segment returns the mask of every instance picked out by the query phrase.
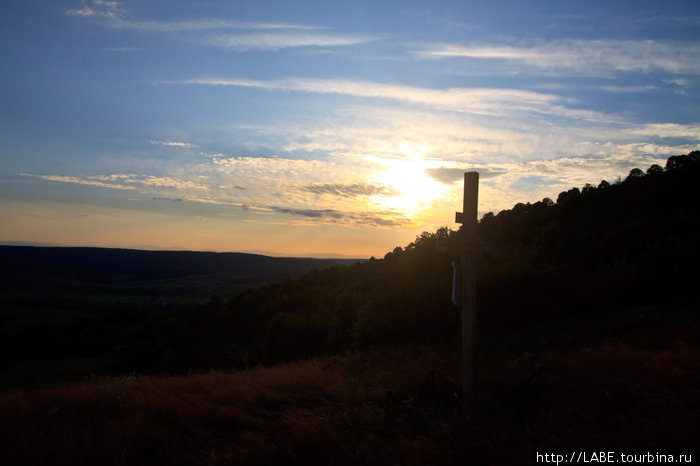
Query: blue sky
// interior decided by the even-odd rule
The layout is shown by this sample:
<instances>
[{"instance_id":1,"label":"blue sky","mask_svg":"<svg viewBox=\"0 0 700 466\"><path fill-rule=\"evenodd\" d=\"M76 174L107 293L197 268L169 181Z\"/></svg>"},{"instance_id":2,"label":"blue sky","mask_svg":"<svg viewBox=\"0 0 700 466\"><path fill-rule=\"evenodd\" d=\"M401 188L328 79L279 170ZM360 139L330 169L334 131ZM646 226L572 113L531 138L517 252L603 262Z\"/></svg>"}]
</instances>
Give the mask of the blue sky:
<instances>
[{"instance_id":1,"label":"blue sky","mask_svg":"<svg viewBox=\"0 0 700 466\"><path fill-rule=\"evenodd\" d=\"M233 251L262 251L278 255L378 255L411 241L419 232L451 224L461 205L461 172L481 171L480 214L550 197L571 187L625 176L631 168L660 164L668 157L700 148L700 5L696 2L426 2L344 2L27 0L6 3L0 23L0 216L0 242Z\"/></svg>"}]
</instances>

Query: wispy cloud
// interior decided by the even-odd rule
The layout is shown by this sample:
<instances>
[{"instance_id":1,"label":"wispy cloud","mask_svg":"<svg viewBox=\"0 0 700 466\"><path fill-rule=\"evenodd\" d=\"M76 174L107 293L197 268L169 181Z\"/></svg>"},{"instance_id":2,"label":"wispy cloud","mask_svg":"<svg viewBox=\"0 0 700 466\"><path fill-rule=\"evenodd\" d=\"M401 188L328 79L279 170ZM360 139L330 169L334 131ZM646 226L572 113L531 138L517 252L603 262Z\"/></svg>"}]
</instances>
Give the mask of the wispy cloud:
<instances>
[{"instance_id":1,"label":"wispy cloud","mask_svg":"<svg viewBox=\"0 0 700 466\"><path fill-rule=\"evenodd\" d=\"M690 140L696 142L700 142L700 123L690 124L664 123L650 123L642 125L636 126L628 130L632 135L660 138L676 138Z\"/></svg>"},{"instance_id":2,"label":"wispy cloud","mask_svg":"<svg viewBox=\"0 0 700 466\"><path fill-rule=\"evenodd\" d=\"M692 83L689 79L681 78L678 78L674 79L667 79L663 80L664 83L670 85L674 85L683 88L688 88L692 87Z\"/></svg>"},{"instance_id":3,"label":"wispy cloud","mask_svg":"<svg viewBox=\"0 0 700 466\"><path fill-rule=\"evenodd\" d=\"M120 28L133 29L155 32L176 32L218 30L313 30L325 29L319 26L285 23L256 23L235 21L218 19L206 19L196 19L184 21L139 21L121 20L112 22L112 26Z\"/></svg>"},{"instance_id":4,"label":"wispy cloud","mask_svg":"<svg viewBox=\"0 0 700 466\"><path fill-rule=\"evenodd\" d=\"M274 210L274 209L266 207L245 205L241 206L243 210L250 211L261 214L268 215L275 211Z\"/></svg>"},{"instance_id":5,"label":"wispy cloud","mask_svg":"<svg viewBox=\"0 0 700 466\"><path fill-rule=\"evenodd\" d=\"M432 178L445 184L451 184L464 179L464 173L470 171L478 171L480 175L480 179L490 179L505 174L505 169L498 169L482 168L476 170L472 167L458 167L454 168L450 167L439 167L437 168L428 168L425 170L427 175Z\"/></svg>"},{"instance_id":6,"label":"wispy cloud","mask_svg":"<svg viewBox=\"0 0 700 466\"><path fill-rule=\"evenodd\" d=\"M112 189L127 190L132 190L137 189L133 186L123 184L111 183L101 180L108 179L115 179L110 177L106 178L102 177L90 178L83 178L71 176L51 175L40 175L24 173L20 173L21 176L33 177L56 182L78 184L100 187Z\"/></svg>"},{"instance_id":7,"label":"wispy cloud","mask_svg":"<svg viewBox=\"0 0 700 466\"><path fill-rule=\"evenodd\" d=\"M189 180L179 180L169 177L159 176L161 177L153 176L148 176L141 180L140 183L145 186L163 187L181 190L207 191L210 189L206 186Z\"/></svg>"},{"instance_id":8,"label":"wispy cloud","mask_svg":"<svg viewBox=\"0 0 700 466\"><path fill-rule=\"evenodd\" d=\"M121 2L101 0L82 0L82 7L80 8L66 10L66 14L70 16L87 17L98 17L107 18L113 20L117 20L122 16L123 12Z\"/></svg>"},{"instance_id":9,"label":"wispy cloud","mask_svg":"<svg viewBox=\"0 0 700 466\"><path fill-rule=\"evenodd\" d=\"M273 210L279 213L305 217L321 223L352 225L359 225L376 227L380 228L413 226L415 224L408 219L390 215L383 216L376 213L364 212L343 212L331 209L302 209L278 207L274 207Z\"/></svg>"},{"instance_id":10,"label":"wispy cloud","mask_svg":"<svg viewBox=\"0 0 700 466\"><path fill-rule=\"evenodd\" d=\"M173 141L161 141L151 140L150 143L155 145L159 145L165 147L170 147L188 149L195 149L200 147L192 143Z\"/></svg>"},{"instance_id":11,"label":"wispy cloud","mask_svg":"<svg viewBox=\"0 0 700 466\"><path fill-rule=\"evenodd\" d=\"M386 194L391 193L391 189L387 187L373 184L361 183L346 184L340 183L324 183L320 184L315 184L304 186L304 190L317 194L322 194L354 198L358 196L371 196L379 194Z\"/></svg>"},{"instance_id":12,"label":"wispy cloud","mask_svg":"<svg viewBox=\"0 0 700 466\"><path fill-rule=\"evenodd\" d=\"M600 86L600 90L611 93L639 93L652 92L658 90L658 86L653 85L635 86Z\"/></svg>"},{"instance_id":13,"label":"wispy cloud","mask_svg":"<svg viewBox=\"0 0 700 466\"><path fill-rule=\"evenodd\" d=\"M283 214L306 219L304 225L313 225L330 224L353 228L359 226L369 226L378 228L415 226L415 221L395 212L368 211L361 208L362 203L358 204L354 202L337 203L332 201L322 203L320 207L309 198L299 197L295 198L293 193L306 190L309 186L288 185L280 200L276 195L264 197L265 186L256 186L254 196L256 203L251 204L232 201L220 192L212 193L210 188L192 181L162 176L150 176L123 174L95 175L81 177L56 175L40 175L23 173L22 176L32 177L54 182L84 185L110 189L136 191L149 196L151 200L179 203L186 202L216 206L229 209L234 207L256 214ZM345 198L349 198L384 191L383 187L374 189L368 186L354 185L331 185L313 184L309 192L322 191ZM173 190L178 193L177 198L167 194ZM285 202L290 200L295 204L294 208ZM198 196L197 193L207 193L207 197ZM332 206L344 206L348 209L339 209ZM279 203L265 205L265 201ZM233 189L242 189L236 185Z\"/></svg>"},{"instance_id":14,"label":"wispy cloud","mask_svg":"<svg viewBox=\"0 0 700 466\"><path fill-rule=\"evenodd\" d=\"M122 2L110 0L80 0L81 7L68 9L65 13L70 16L105 18L109 20L109 25L116 28L140 30L149 32L174 32L222 30L317 30L326 28L319 26L279 22L264 22L258 23L215 18L205 18L174 21L150 20L132 20L126 18L126 11L123 6Z\"/></svg>"},{"instance_id":15,"label":"wispy cloud","mask_svg":"<svg viewBox=\"0 0 700 466\"><path fill-rule=\"evenodd\" d=\"M126 174L95 175L83 176L43 175L21 173L20 176L28 176L56 182L86 185L119 190L143 190L148 187L159 188L170 188L183 191L188 191L205 192L209 190L208 186L189 180L179 180L171 177L163 176L153 176Z\"/></svg>"},{"instance_id":16,"label":"wispy cloud","mask_svg":"<svg viewBox=\"0 0 700 466\"><path fill-rule=\"evenodd\" d=\"M214 159L212 163L221 173L242 173L249 174L252 178L261 179L276 179L280 176L293 179L302 177L306 174L312 173L321 178L324 177L334 177L333 172L337 170L335 163L326 161L294 159L271 157L230 157Z\"/></svg>"},{"instance_id":17,"label":"wispy cloud","mask_svg":"<svg viewBox=\"0 0 700 466\"><path fill-rule=\"evenodd\" d=\"M101 0L82 0L82 7L66 10L68 16L102 18L108 20L106 24L113 28L155 33L200 32L192 39L201 44L239 51L271 51L296 47L331 47L355 45L377 40L375 36L343 35L318 32L328 28L319 26L280 22L262 22L258 23L211 18L194 19L178 21L144 20L135 20L127 19L121 2Z\"/></svg>"},{"instance_id":18,"label":"wispy cloud","mask_svg":"<svg viewBox=\"0 0 700 466\"><path fill-rule=\"evenodd\" d=\"M480 114L491 114L495 115L513 112L513 110L563 114L582 114L586 112L563 108L560 104L561 99L555 95L516 89L478 88L458 88L434 89L395 84L387 84L363 81L324 79L310 79L294 78L266 81L242 79L195 79L184 81L185 84L217 86L248 87L274 90L295 91L323 94L339 94L365 98L387 99L409 103L425 105L439 109Z\"/></svg>"},{"instance_id":19,"label":"wispy cloud","mask_svg":"<svg viewBox=\"0 0 700 466\"><path fill-rule=\"evenodd\" d=\"M289 140L287 150L321 151L344 156L373 154L383 157L406 157L401 148L402 141L419 144L428 141L431 147L422 158L457 163L456 167L468 166L476 162L493 162L574 156L597 156L629 152L628 144L639 144L636 149L640 155L650 150L654 153L677 154L700 143L700 126L696 124L640 124L620 116L591 112L578 119L564 119L542 115L537 118L514 111L492 117L435 111L429 108L400 108L358 104L345 109L339 114L327 113L322 124L309 125L304 122L294 122L277 126L277 132Z\"/></svg>"},{"instance_id":20,"label":"wispy cloud","mask_svg":"<svg viewBox=\"0 0 700 466\"><path fill-rule=\"evenodd\" d=\"M271 51L296 47L331 47L355 45L373 41L375 37L352 36L299 32L276 32L272 33L223 34L221 34L201 40L206 44L239 51L248 51L252 50Z\"/></svg>"},{"instance_id":21,"label":"wispy cloud","mask_svg":"<svg viewBox=\"0 0 700 466\"><path fill-rule=\"evenodd\" d=\"M424 56L437 57L459 57L479 59L504 60L550 70L563 69L585 74L615 71L620 72L641 72L662 71L671 73L695 75L700 74L700 44L685 42L675 42L619 40L562 40L554 42L542 43L526 46L496 45L473 45L443 44L431 47L417 53Z\"/></svg>"},{"instance_id":22,"label":"wispy cloud","mask_svg":"<svg viewBox=\"0 0 700 466\"><path fill-rule=\"evenodd\" d=\"M302 209L294 208L274 207L273 210L277 212L282 213L314 218L323 218L327 219L329 218L339 220L344 216L341 212L331 209Z\"/></svg>"}]
</instances>

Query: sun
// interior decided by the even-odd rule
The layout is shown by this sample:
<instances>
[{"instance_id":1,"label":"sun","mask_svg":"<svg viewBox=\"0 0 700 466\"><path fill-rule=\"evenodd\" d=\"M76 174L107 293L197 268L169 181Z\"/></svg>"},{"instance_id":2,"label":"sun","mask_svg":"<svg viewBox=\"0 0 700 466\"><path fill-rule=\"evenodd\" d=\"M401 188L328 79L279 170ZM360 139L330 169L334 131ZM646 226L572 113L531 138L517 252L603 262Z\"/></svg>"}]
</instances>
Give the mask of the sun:
<instances>
[{"instance_id":1,"label":"sun","mask_svg":"<svg viewBox=\"0 0 700 466\"><path fill-rule=\"evenodd\" d=\"M416 156L403 159L381 159L382 168L372 178L370 182L386 187L386 191L370 197L370 204L374 210L402 216L411 220L418 221L425 216L431 208L435 206L435 201L443 197L449 188L443 184L433 179L427 174L426 169L431 168L434 163L430 161L422 160Z\"/></svg>"}]
</instances>

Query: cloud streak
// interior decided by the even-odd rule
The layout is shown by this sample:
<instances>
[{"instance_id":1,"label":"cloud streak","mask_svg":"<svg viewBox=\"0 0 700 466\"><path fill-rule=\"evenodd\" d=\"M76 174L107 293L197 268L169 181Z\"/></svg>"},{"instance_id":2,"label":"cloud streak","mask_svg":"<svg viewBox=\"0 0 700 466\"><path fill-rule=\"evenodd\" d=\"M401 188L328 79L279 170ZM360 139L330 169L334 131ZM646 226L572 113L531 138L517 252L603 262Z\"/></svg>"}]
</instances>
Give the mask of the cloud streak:
<instances>
[{"instance_id":1,"label":"cloud streak","mask_svg":"<svg viewBox=\"0 0 700 466\"><path fill-rule=\"evenodd\" d=\"M437 168L428 168L425 170L427 175L431 178L445 184L452 184L464 179L464 173L469 171L478 171L481 179L490 179L504 174L506 170L500 169L479 168L479 170L475 170L471 167L467 168L460 168L441 167Z\"/></svg>"},{"instance_id":2,"label":"cloud streak","mask_svg":"<svg viewBox=\"0 0 700 466\"><path fill-rule=\"evenodd\" d=\"M289 32L276 32L271 33L225 34L221 34L202 40L205 44L242 52L247 51L274 51L287 48L302 47L332 47L356 45L376 40L372 37L334 35L328 34Z\"/></svg>"},{"instance_id":3,"label":"cloud streak","mask_svg":"<svg viewBox=\"0 0 700 466\"><path fill-rule=\"evenodd\" d=\"M165 21L135 21L119 20L112 23L112 27L140 30L150 32L183 32L192 31L229 30L299 30L303 31L324 29L323 27L288 23L255 23L216 19L196 19L194 20L169 22Z\"/></svg>"},{"instance_id":4,"label":"cloud streak","mask_svg":"<svg viewBox=\"0 0 700 466\"><path fill-rule=\"evenodd\" d=\"M511 113L515 110L573 115L585 115L589 112L567 109L559 105L561 99L555 95L516 89L482 88L458 88L434 89L395 84L386 84L362 81L323 79L310 79L294 78L264 81L260 80L216 78L212 79L194 79L183 81L183 84L230 87L243 87L285 91L295 91L322 94L336 94L375 99L387 99L406 103L423 105L438 109L469 113L498 115Z\"/></svg>"},{"instance_id":5,"label":"cloud streak","mask_svg":"<svg viewBox=\"0 0 700 466\"><path fill-rule=\"evenodd\" d=\"M34 177L49 181L53 181L57 182L86 185L121 190L135 190L136 187L128 185L104 182L103 179L114 179L112 178L96 177L92 179L88 179L71 176L51 175L38 175L34 174L20 173L20 176Z\"/></svg>"},{"instance_id":6,"label":"cloud streak","mask_svg":"<svg viewBox=\"0 0 700 466\"><path fill-rule=\"evenodd\" d=\"M562 40L528 46L490 45L476 45L442 44L416 53L420 55L439 58L456 57L489 60L503 60L527 65L538 68L552 70L568 70L581 74L604 73L612 71L621 72L644 72L661 71L677 74L696 75L700 74L700 45L696 43L622 40Z\"/></svg>"},{"instance_id":7,"label":"cloud streak","mask_svg":"<svg viewBox=\"0 0 700 466\"><path fill-rule=\"evenodd\" d=\"M240 52L253 51L275 51L288 48L303 47L334 47L356 45L376 40L375 36L345 35L330 34L319 32L327 28L320 26L286 23L263 22L257 23L212 18L196 19L180 21L139 21L124 19L125 14L120 2L101 0L82 0L82 7L65 11L68 16L102 18L109 20L108 25L117 29L128 29L142 32L159 33L200 33L213 32L208 36L201 36L193 40L203 45L219 47Z\"/></svg>"},{"instance_id":8,"label":"cloud streak","mask_svg":"<svg viewBox=\"0 0 700 466\"><path fill-rule=\"evenodd\" d=\"M302 189L317 194L324 194L344 197L371 196L381 194L388 194L392 192L391 188L370 184L363 184L359 183L351 184L334 183L334 184L327 183L325 184L315 184L306 186Z\"/></svg>"},{"instance_id":9,"label":"cloud streak","mask_svg":"<svg viewBox=\"0 0 700 466\"><path fill-rule=\"evenodd\" d=\"M165 147L171 147L187 149L196 149L200 147L197 145L185 142L169 141L159 141L151 140L150 143L155 145L159 145Z\"/></svg>"},{"instance_id":10,"label":"cloud streak","mask_svg":"<svg viewBox=\"0 0 700 466\"><path fill-rule=\"evenodd\" d=\"M39 178L44 180L65 183L78 184L120 190L143 190L145 188L167 188L185 191L205 192L209 191L209 187L205 185L188 180L178 180L174 178L165 176L155 176L124 174L97 175L83 176L41 175L21 173L20 176L25 176Z\"/></svg>"},{"instance_id":11,"label":"cloud streak","mask_svg":"<svg viewBox=\"0 0 700 466\"><path fill-rule=\"evenodd\" d=\"M121 2L101 0L82 0L82 7L77 9L70 9L66 11L67 16L90 17L98 17L107 18L113 20L117 20L122 16L123 10L122 12Z\"/></svg>"},{"instance_id":12,"label":"cloud streak","mask_svg":"<svg viewBox=\"0 0 700 466\"><path fill-rule=\"evenodd\" d=\"M407 219L391 215L382 216L376 213L364 212L343 212L331 209L302 209L279 207L272 207L274 211L279 213L305 217L321 223L347 225L368 226L381 228L414 226L414 224Z\"/></svg>"},{"instance_id":13,"label":"cloud streak","mask_svg":"<svg viewBox=\"0 0 700 466\"><path fill-rule=\"evenodd\" d=\"M98 17L110 19L109 25L116 28L140 30L147 32L177 32L219 30L313 30L325 29L324 27L280 22L268 22L258 23L215 18L192 19L176 21L144 20L139 21L125 19L125 11L121 2L110 0L81 0L82 7L65 10L66 15L81 17Z\"/></svg>"}]
</instances>

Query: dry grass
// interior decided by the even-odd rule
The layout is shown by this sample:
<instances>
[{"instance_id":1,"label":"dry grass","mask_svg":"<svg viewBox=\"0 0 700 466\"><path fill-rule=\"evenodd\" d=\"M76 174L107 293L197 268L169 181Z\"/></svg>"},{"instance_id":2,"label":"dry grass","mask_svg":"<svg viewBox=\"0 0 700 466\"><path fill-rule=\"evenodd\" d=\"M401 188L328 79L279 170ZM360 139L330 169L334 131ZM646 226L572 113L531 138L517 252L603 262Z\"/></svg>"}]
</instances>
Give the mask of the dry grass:
<instances>
[{"instance_id":1,"label":"dry grass","mask_svg":"<svg viewBox=\"0 0 700 466\"><path fill-rule=\"evenodd\" d=\"M663 349L643 349L629 343L605 343L575 350L522 355L518 358L489 356L480 361L481 380L480 407L475 423L464 421L447 385L437 384L434 391L426 391L426 374L435 369L447 379L458 377L458 357L447 348L425 348L411 352L383 351L321 359L242 372L197 374L185 377L127 377L103 379L67 387L32 391L0 392L0 464L110 465L321 464L461 464L516 464L531 462L535 450L560 447L620 448L696 447L692 427L700 415L700 351L695 343L677 342Z\"/></svg>"}]
</instances>

